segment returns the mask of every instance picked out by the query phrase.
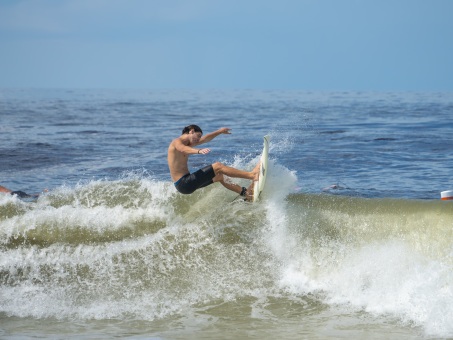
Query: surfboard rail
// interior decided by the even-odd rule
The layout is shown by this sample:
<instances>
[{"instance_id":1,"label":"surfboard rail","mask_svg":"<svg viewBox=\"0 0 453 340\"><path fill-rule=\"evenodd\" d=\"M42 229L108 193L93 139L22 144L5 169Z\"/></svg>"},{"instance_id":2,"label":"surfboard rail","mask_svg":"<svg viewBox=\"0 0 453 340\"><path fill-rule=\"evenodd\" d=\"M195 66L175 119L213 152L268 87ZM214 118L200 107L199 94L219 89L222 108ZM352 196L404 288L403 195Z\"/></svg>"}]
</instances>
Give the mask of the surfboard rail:
<instances>
[{"instance_id":1,"label":"surfboard rail","mask_svg":"<svg viewBox=\"0 0 453 340\"><path fill-rule=\"evenodd\" d=\"M254 182L253 199L253 203L259 200L261 194L264 189L266 181L268 170L268 158L269 148L270 136L266 134L263 138L263 150L261 154L260 161L259 180Z\"/></svg>"}]
</instances>

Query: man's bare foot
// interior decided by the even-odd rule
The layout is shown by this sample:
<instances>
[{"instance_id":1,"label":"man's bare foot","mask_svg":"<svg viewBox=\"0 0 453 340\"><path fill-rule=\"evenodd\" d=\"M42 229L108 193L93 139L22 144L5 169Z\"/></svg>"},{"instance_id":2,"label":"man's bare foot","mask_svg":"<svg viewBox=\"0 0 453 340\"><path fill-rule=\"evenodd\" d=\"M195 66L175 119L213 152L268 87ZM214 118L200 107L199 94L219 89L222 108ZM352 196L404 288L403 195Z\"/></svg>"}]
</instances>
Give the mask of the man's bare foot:
<instances>
[{"instance_id":1,"label":"man's bare foot","mask_svg":"<svg viewBox=\"0 0 453 340\"><path fill-rule=\"evenodd\" d=\"M253 201L254 191L254 182L252 182L247 189L245 194L244 197L245 201L251 202Z\"/></svg>"},{"instance_id":2,"label":"man's bare foot","mask_svg":"<svg viewBox=\"0 0 453 340\"><path fill-rule=\"evenodd\" d=\"M254 177L253 181L257 181L259 180L259 176L261 160L260 160L252 171L253 175L254 173Z\"/></svg>"},{"instance_id":3,"label":"man's bare foot","mask_svg":"<svg viewBox=\"0 0 453 340\"><path fill-rule=\"evenodd\" d=\"M244 187L241 188L241 192L239 193L244 199L244 201L253 201L253 195L254 191L253 190L254 186L253 182L248 188Z\"/></svg>"},{"instance_id":4,"label":"man's bare foot","mask_svg":"<svg viewBox=\"0 0 453 340\"><path fill-rule=\"evenodd\" d=\"M248 202L252 202L253 200L253 189L251 190L248 189L244 197L244 200Z\"/></svg>"}]
</instances>

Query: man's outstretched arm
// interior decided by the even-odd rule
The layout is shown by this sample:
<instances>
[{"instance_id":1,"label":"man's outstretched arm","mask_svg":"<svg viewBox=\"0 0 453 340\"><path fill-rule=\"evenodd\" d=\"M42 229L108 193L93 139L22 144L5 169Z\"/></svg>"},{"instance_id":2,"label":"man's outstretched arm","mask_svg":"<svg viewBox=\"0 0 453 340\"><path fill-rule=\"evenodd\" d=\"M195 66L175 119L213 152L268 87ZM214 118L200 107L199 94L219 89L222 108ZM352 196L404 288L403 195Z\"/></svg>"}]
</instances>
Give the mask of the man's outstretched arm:
<instances>
[{"instance_id":1,"label":"man's outstretched arm","mask_svg":"<svg viewBox=\"0 0 453 340\"><path fill-rule=\"evenodd\" d=\"M216 137L221 134L231 134L231 129L229 128L224 127L222 128L221 128L216 131L207 134L203 136L202 136L198 144L201 144L206 143L210 141Z\"/></svg>"}]
</instances>

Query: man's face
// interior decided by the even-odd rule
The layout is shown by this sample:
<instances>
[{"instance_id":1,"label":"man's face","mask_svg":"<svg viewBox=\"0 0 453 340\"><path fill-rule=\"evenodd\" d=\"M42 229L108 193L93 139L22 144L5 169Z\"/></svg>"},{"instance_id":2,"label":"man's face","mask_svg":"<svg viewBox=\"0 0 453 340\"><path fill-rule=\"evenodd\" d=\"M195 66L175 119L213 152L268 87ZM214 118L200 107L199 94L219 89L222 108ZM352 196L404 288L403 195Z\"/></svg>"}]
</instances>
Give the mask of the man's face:
<instances>
[{"instance_id":1,"label":"man's face","mask_svg":"<svg viewBox=\"0 0 453 340\"><path fill-rule=\"evenodd\" d=\"M190 130L189 134L191 138L191 142L192 144L197 143L198 143L202 136L202 133L198 132L196 132L192 129L193 130Z\"/></svg>"}]
</instances>

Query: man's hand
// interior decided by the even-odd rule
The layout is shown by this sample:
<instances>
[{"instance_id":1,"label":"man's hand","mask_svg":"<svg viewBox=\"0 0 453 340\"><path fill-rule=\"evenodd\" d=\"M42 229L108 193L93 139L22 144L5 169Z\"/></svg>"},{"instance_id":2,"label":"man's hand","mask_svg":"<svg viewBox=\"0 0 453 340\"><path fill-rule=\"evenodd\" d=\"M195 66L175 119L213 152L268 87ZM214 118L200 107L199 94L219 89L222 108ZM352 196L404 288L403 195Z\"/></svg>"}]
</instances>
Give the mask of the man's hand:
<instances>
[{"instance_id":1,"label":"man's hand","mask_svg":"<svg viewBox=\"0 0 453 340\"><path fill-rule=\"evenodd\" d=\"M224 128L220 128L218 131L222 134L231 134L231 130L230 128L222 127Z\"/></svg>"},{"instance_id":2,"label":"man's hand","mask_svg":"<svg viewBox=\"0 0 453 340\"><path fill-rule=\"evenodd\" d=\"M202 148L204 149L200 149L198 150L198 154L208 154L211 150L208 148Z\"/></svg>"}]
</instances>

